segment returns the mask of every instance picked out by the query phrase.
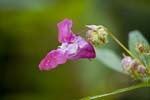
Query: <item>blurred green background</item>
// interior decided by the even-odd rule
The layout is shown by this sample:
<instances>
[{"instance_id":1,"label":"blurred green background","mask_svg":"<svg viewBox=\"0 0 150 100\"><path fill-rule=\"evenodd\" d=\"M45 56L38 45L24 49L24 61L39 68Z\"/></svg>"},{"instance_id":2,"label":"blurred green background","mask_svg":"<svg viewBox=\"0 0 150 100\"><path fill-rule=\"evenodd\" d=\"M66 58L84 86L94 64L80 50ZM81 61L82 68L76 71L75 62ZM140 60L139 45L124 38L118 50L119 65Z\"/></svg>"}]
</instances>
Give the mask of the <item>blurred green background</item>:
<instances>
[{"instance_id":1,"label":"blurred green background","mask_svg":"<svg viewBox=\"0 0 150 100\"><path fill-rule=\"evenodd\" d=\"M120 73L113 71L103 64L95 59L91 61L85 60L81 60L69 61L65 64L61 65L57 68L51 71L46 71L42 72L38 70L38 65L41 59L51 50L56 48L59 44L57 40L57 23L65 18L69 18L73 20L73 32L76 33L84 29L86 24L101 24L107 27L127 46L127 42L128 32L132 30L137 29L141 31L145 37L149 40L150 36L150 0L0 0L0 100L77 100L83 97L110 92L114 90L119 88L126 87L137 82ZM98 99L99 100L150 100L150 89L146 89L142 88L142 89L135 90L117 95ZM111 44L108 48L112 49L122 57L121 53L125 52L117 46L112 40Z\"/></svg>"}]
</instances>

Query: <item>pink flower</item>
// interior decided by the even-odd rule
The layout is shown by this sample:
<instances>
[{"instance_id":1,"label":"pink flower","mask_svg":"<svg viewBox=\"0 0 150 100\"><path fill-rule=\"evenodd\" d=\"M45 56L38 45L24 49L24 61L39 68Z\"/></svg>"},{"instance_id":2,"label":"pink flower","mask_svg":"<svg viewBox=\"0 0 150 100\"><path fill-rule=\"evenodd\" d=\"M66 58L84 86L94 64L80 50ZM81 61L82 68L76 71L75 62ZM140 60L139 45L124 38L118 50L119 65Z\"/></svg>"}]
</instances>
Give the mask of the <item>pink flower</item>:
<instances>
[{"instance_id":1,"label":"pink flower","mask_svg":"<svg viewBox=\"0 0 150 100\"><path fill-rule=\"evenodd\" d=\"M89 58L87 59L94 58L95 58L96 54L95 56L95 51L92 45L84 39L81 37L74 34L73 33L71 30L72 25L72 21L68 19L64 19L62 22L58 23L58 40L61 44L61 46L60 46L55 50L53 50L47 54L45 58L40 62L39 67L40 70L49 70L53 69L57 67L57 65L65 63L67 60L72 59Z\"/></svg>"}]
</instances>

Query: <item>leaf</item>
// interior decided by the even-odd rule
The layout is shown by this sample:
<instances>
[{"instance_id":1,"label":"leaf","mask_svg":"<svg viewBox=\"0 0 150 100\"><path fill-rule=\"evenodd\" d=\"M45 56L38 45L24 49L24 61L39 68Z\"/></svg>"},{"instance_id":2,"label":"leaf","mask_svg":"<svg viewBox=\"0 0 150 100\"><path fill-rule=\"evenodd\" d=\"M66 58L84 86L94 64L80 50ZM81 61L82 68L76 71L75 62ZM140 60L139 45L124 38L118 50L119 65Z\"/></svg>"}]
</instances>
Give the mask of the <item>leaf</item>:
<instances>
[{"instance_id":1,"label":"leaf","mask_svg":"<svg viewBox=\"0 0 150 100\"><path fill-rule=\"evenodd\" d=\"M150 69L150 55L144 55L144 57L147 67L149 67Z\"/></svg>"},{"instance_id":2,"label":"leaf","mask_svg":"<svg viewBox=\"0 0 150 100\"><path fill-rule=\"evenodd\" d=\"M149 67L150 65L150 56L149 55L139 54L136 50L136 45L137 43L141 43L145 45L147 47L149 47L149 43L148 42L142 34L142 33L136 30L137 31L131 31L129 34L129 48L132 53L144 63L144 65Z\"/></svg>"},{"instance_id":3,"label":"leaf","mask_svg":"<svg viewBox=\"0 0 150 100\"><path fill-rule=\"evenodd\" d=\"M96 51L97 59L110 68L114 70L119 72L124 73L122 69L121 60L112 50L106 49L100 49L96 48Z\"/></svg>"},{"instance_id":4,"label":"leaf","mask_svg":"<svg viewBox=\"0 0 150 100\"><path fill-rule=\"evenodd\" d=\"M136 50L136 44L138 43L142 43L146 46L149 46L149 43L148 42L144 37L141 32L140 32L136 30L132 31L129 33L129 42L128 40L129 49L137 58L139 56L138 52Z\"/></svg>"}]
</instances>

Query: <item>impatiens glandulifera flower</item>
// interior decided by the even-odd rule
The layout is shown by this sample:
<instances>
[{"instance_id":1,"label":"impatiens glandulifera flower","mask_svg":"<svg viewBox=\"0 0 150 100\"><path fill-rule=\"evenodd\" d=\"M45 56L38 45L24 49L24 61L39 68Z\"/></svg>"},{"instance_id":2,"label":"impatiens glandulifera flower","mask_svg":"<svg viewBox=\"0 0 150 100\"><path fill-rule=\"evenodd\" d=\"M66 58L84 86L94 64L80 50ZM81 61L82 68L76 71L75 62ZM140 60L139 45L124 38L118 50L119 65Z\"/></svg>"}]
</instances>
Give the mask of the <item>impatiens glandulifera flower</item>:
<instances>
[{"instance_id":1,"label":"impatiens glandulifera flower","mask_svg":"<svg viewBox=\"0 0 150 100\"><path fill-rule=\"evenodd\" d=\"M88 42L89 40L92 44L96 45L100 44L104 44L108 42L107 38L108 32L107 34L107 30L104 26L100 25L96 26L98 25L88 25L86 26L90 29L87 31L87 36Z\"/></svg>"},{"instance_id":2,"label":"impatiens glandulifera flower","mask_svg":"<svg viewBox=\"0 0 150 100\"><path fill-rule=\"evenodd\" d=\"M65 63L67 60L72 59L88 58L87 59L95 58L96 54L95 56L95 51L92 45L84 39L81 37L77 35L73 34L72 30L71 29L72 25L72 21L68 19L64 19L62 22L58 23L58 40L61 44L61 46L60 46L55 50L50 51L42 61L40 62L39 67L40 70L50 70L55 68L60 64L62 64Z\"/></svg>"},{"instance_id":3,"label":"impatiens glandulifera flower","mask_svg":"<svg viewBox=\"0 0 150 100\"><path fill-rule=\"evenodd\" d=\"M129 56L124 56L123 60L122 58L122 63L124 71L128 73L126 74L128 74L132 77L136 79L140 79L150 76L150 69L142 64L140 63L138 59L133 59Z\"/></svg>"}]
</instances>

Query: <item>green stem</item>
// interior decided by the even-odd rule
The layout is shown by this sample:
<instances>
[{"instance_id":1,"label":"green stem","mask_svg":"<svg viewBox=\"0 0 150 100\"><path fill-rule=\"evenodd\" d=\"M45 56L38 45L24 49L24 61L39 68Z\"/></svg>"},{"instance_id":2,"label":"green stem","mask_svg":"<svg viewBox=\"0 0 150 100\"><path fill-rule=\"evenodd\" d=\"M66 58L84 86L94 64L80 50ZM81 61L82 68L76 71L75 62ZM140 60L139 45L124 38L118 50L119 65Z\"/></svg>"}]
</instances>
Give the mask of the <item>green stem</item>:
<instances>
[{"instance_id":1,"label":"green stem","mask_svg":"<svg viewBox=\"0 0 150 100\"><path fill-rule=\"evenodd\" d=\"M76 34L79 35L87 31L89 29L85 29L81 30L81 31Z\"/></svg>"},{"instance_id":2,"label":"green stem","mask_svg":"<svg viewBox=\"0 0 150 100\"><path fill-rule=\"evenodd\" d=\"M134 58L136 57L122 44L112 33L108 31L108 34L121 46L128 54Z\"/></svg>"},{"instance_id":3,"label":"green stem","mask_svg":"<svg viewBox=\"0 0 150 100\"><path fill-rule=\"evenodd\" d=\"M150 83L146 82L145 82L135 85L125 88L119 89L113 92L100 95L99 95L88 97L81 99L82 100L91 100L99 98L108 96L113 95L124 92L132 90L143 87L150 87Z\"/></svg>"}]
</instances>

